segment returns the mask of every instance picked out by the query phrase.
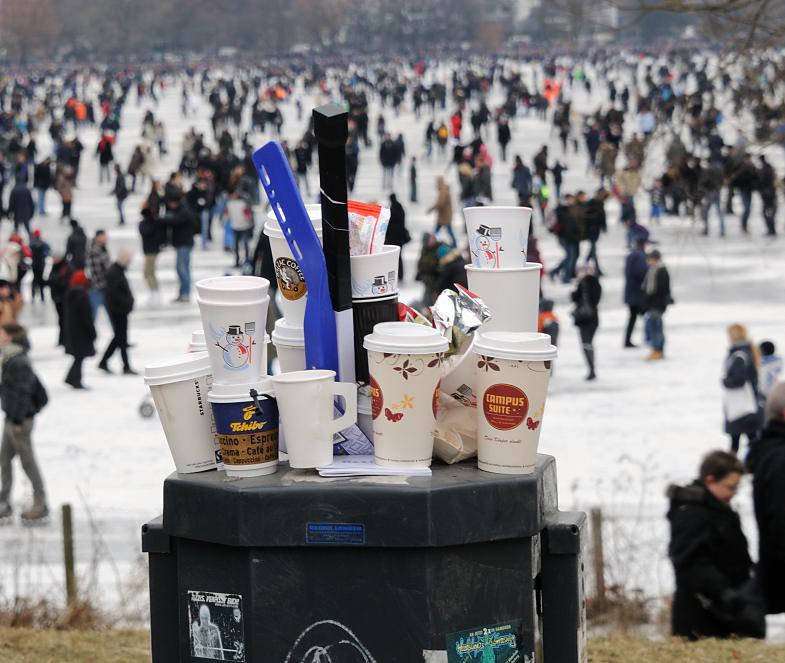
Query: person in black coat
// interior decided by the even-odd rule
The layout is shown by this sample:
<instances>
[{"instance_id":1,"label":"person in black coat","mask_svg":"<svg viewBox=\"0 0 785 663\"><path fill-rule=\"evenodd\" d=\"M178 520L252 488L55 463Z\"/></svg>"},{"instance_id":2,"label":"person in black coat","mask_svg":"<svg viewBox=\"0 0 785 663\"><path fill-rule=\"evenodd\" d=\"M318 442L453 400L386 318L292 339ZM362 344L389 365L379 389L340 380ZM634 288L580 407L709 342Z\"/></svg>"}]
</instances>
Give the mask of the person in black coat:
<instances>
[{"instance_id":1,"label":"person in black coat","mask_svg":"<svg viewBox=\"0 0 785 663\"><path fill-rule=\"evenodd\" d=\"M586 238L589 242L590 248L586 258L586 264L593 262L596 273L598 277L603 275L598 262L597 249L597 244L601 234L607 232L607 221L605 207L604 207L608 194L604 189L598 190L593 198L587 201L581 200L585 195L582 191L579 195L579 200L584 203L584 214L586 234Z\"/></svg>"},{"instance_id":2,"label":"person in black coat","mask_svg":"<svg viewBox=\"0 0 785 663\"><path fill-rule=\"evenodd\" d=\"M55 254L52 259L52 263L48 277L46 282L50 292L50 296L54 304L57 314L59 332L57 346L65 346L65 319L64 315L65 299L66 293L68 289L71 275L71 270L62 255Z\"/></svg>"},{"instance_id":3,"label":"person in black coat","mask_svg":"<svg viewBox=\"0 0 785 663\"><path fill-rule=\"evenodd\" d=\"M651 347L651 352L646 359L652 361L664 359L665 334L663 316L669 305L673 303L671 294L669 273L662 260L661 253L657 250L651 250L647 256L648 269L642 286L644 307L646 313L645 326L645 332L646 338Z\"/></svg>"},{"instance_id":4,"label":"person in black coat","mask_svg":"<svg viewBox=\"0 0 785 663\"><path fill-rule=\"evenodd\" d=\"M80 270L85 268L87 247L87 238L85 232L76 219L71 219L69 223L72 229L66 241L65 257L72 270Z\"/></svg>"},{"instance_id":5,"label":"person in black coat","mask_svg":"<svg viewBox=\"0 0 785 663\"><path fill-rule=\"evenodd\" d=\"M116 350L120 350L123 366L123 373L127 375L134 375L138 374L130 366L128 355L128 318L134 306L134 298L127 279L125 273L131 259L131 253L127 250L120 250L116 261L107 269L105 290L106 306L114 334L99 364L99 368L107 373L112 373L107 363Z\"/></svg>"},{"instance_id":6,"label":"person in black coat","mask_svg":"<svg viewBox=\"0 0 785 663\"><path fill-rule=\"evenodd\" d=\"M747 459L747 466L754 475L753 488L754 506L759 535L759 558L758 567L768 614L785 613L785 507L785 480L785 383L781 382L772 389L766 402L766 413L767 422L759 440L752 444Z\"/></svg>"},{"instance_id":7,"label":"person in black coat","mask_svg":"<svg viewBox=\"0 0 785 663\"><path fill-rule=\"evenodd\" d=\"M602 296L602 286L592 267L587 266L582 269L582 273L575 289L571 294L571 298L575 305L572 315L576 326L578 327L584 354L589 371L586 380L590 381L596 379L595 364L595 355L593 345L593 340L599 325L598 307Z\"/></svg>"},{"instance_id":8,"label":"person in black coat","mask_svg":"<svg viewBox=\"0 0 785 663\"><path fill-rule=\"evenodd\" d=\"M736 492L745 468L735 456L723 451L713 451L703 459L697 480L685 487L672 485L666 491L671 503L668 515L671 531L669 554L675 573L676 587L672 610L672 634L694 640L704 637L726 638L735 635L761 636L748 625L750 607L746 599L746 586L751 579L752 564L738 514L729 505Z\"/></svg>"},{"instance_id":9,"label":"person in black coat","mask_svg":"<svg viewBox=\"0 0 785 663\"><path fill-rule=\"evenodd\" d=\"M9 217L14 221L14 233L18 233L20 224L24 226L29 238L32 238L31 231L30 222L35 213L35 206L31 192L24 179L18 178L15 185L11 191L9 199L8 208Z\"/></svg>"},{"instance_id":10,"label":"person in black coat","mask_svg":"<svg viewBox=\"0 0 785 663\"><path fill-rule=\"evenodd\" d=\"M386 244L402 247L406 245L411 239L410 235L406 227L405 218L405 210L398 200L395 193L390 194L390 216L386 238ZM398 279L400 283L404 280L404 275L401 250L399 254L398 269Z\"/></svg>"},{"instance_id":11,"label":"person in black coat","mask_svg":"<svg viewBox=\"0 0 785 663\"><path fill-rule=\"evenodd\" d=\"M625 260L624 277L624 302L627 306L629 312L624 341L624 348L633 348L637 347L632 341L632 336L638 316L642 315L644 310L644 298L643 285L648 269L647 259L645 251L646 240L636 239Z\"/></svg>"},{"instance_id":12,"label":"person in black coat","mask_svg":"<svg viewBox=\"0 0 785 663\"><path fill-rule=\"evenodd\" d=\"M89 282L84 269L77 269L71 276L68 289L65 295L64 306L64 312L65 332L64 337L66 353L75 359L65 378L65 383L76 389L85 389L82 380L82 364L85 358L93 356L95 352L94 344L96 336L91 307L88 296Z\"/></svg>"},{"instance_id":13,"label":"person in black coat","mask_svg":"<svg viewBox=\"0 0 785 663\"><path fill-rule=\"evenodd\" d=\"M34 166L33 185L37 195L37 212L39 216L47 216L45 201L47 190L52 187L53 182L52 167L52 159L48 157Z\"/></svg>"}]
</instances>

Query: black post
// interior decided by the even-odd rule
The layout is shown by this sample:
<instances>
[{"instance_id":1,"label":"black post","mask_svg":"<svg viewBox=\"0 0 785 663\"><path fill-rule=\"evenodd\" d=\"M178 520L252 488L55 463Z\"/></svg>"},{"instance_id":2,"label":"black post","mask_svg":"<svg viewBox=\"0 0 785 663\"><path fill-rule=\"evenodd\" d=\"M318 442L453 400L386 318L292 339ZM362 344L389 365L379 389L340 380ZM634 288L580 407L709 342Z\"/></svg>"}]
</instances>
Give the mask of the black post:
<instances>
[{"instance_id":1,"label":"black post","mask_svg":"<svg viewBox=\"0 0 785 663\"><path fill-rule=\"evenodd\" d=\"M351 280L348 225L346 161L345 147L348 136L348 112L336 105L327 105L313 109L314 131L318 144L323 243L331 299L336 318L339 366L339 379L344 382L354 382L355 375Z\"/></svg>"},{"instance_id":2,"label":"black post","mask_svg":"<svg viewBox=\"0 0 785 663\"><path fill-rule=\"evenodd\" d=\"M66 590L67 601L69 605L73 603L76 598L76 586L75 563L73 533L72 512L70 504L64 504L62 507L62 520L63 542Z\"/></svg>"}]
</instances>

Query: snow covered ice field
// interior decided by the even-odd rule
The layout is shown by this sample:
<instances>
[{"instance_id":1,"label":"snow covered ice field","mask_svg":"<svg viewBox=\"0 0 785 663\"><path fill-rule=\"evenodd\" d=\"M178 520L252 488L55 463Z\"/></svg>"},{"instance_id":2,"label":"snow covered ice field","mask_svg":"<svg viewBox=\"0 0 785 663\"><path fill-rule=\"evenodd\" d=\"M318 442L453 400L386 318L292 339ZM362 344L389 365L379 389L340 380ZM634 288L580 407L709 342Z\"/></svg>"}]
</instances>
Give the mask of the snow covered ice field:
<instances>
[{"instance_id":1,"label":"snow covered ice field","mask_svg":"<svg viewBox=\"0 0 785 663\"><path fill-rule=\"evenodd\" d=\"M569 286L543 281L544 293L555 301L561 324L560 355L551 385L540 450L557 458L561 509L587 509L599 505L606 512L607 581L657 597L672 590L672 572L667 557L666 484L691 480L705 451L728 446L722 428L720 373L726 350L725 326L738 320L748 326L755 340L771 339L785 350L785 274L782 239L767 241L759 208L754 206L750 236L741 236L735 216L728 219L729 236L704 238L688 219L667 218L652 230L669 268L676 304L666 314L667 360L653 365L643 361L646 350L621 350L626 311L622 301L624 240L616 203L608 204L609 233L600 239L600 261L604 272L600 327L595 341L599 380L588 384L577 334L570 319ZM98 597L130 618L144 610L146 586L129 589L124 578L141 568L140 525L161 512L163 479L174 469L158 419L141 419L137 408L147 392L141 377L107 376L96 369L98 357L86 363L85 382L92 390L77 393L61 382L71 361L56 347L56 318L51 304L27 304L21 320L30 329L34 364L50 392L50 404L36 420L34 437L54 516L49 528L29 530L15 524L0 530L0 594L10 596L62 588L59 505L70 502L75 508L77 557L81 574L96 576ZM184 351L191 331L200 327L197 305L168 304L177 294L172 249L159 257L158 268L165 305L159 309L148 308L136 220L143 193L140 189L126 201L127 226L119 229L110 185L98 186L97 130L85 129L79 135L85 147L73 211L90 236L97 227L109 230L111 254L123 245L138 251L129 275L138 302L130 323L132 365L140 371L146 363ZM405 137L408 157L417 154L419 204L408 203L408 172L397 177L395 188L405 208L413 241L404 250L406 279L401 299L418 300L421 286L412 281L422 232L432 230L435 219L425 212L435 198L435 177L446 172L447 160L425 158L422 145L428 114L417 120L406 107L398 118L386 107L387 130ZM192 125L210 137L208 106L199 99L195 116L180 117L179 87L170 87L156 108L149 100L138 106L133 92L125 109L115 152L124 168L139 139L143 112L150 107L168 128L169 154L153 168L163 182L179 162L181 135ZM515 119L509 155L521 154L528 164L543 142L568 166L563 191L597 190L597 178L586 173L586 153L563 155L548 123L524 117ZM377 144L361 153L355 199L384 202ZM231 272L232 259L215 240L210 251L193 250L193 280ZM493 158L494 204L515 204L510 186L512 159L502 164L493 128L487 139ZM63 249L68 226L59 225L59 198L49 191L49 217L36 221L55 250ZM754 556L756 547L750 482L747 478L737 501ZM552 267L561 259L561 250L534 215L545 266ZM305 129L290 101L284 105L284 137L293 145ZM574 109L588 113L605 99L601 86L591 98L575 89ZM29 487L17 465L14 501L17 508L29 497ZM111 338L107 317L99 314L97 350L101 352ZM649 186L662 155L656 148L646 165L644 183ZM648 198L644 192L637 201L639 218L647 219ZM773 149L768 156L782 175L782 151ZM371 128L375 130L379 100L371 100ZM326 100L305 95L305 111ZM455 197L457 188L454 168L445 175ZM250 142L260 147L270 136L254 135ZM490 98L492 108L501 100L498 87ZM455 228L463 227L456 200ZM316 190L317 176L311 173L311 190ZM258 231L264 210L256 212ZM640 321L635 342L642 342Z\"/></svg>"}]
</instances>

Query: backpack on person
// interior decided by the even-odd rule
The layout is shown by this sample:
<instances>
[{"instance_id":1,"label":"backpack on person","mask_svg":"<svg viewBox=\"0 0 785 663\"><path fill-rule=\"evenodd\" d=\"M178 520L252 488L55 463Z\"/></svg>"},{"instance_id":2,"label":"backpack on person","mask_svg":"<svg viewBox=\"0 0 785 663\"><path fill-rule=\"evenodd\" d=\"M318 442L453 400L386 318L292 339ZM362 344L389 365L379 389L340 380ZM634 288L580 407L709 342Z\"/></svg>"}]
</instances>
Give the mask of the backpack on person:
<instances>
[{"instance_id":1,"label":"backpack on person","mask_svg":"<svg viewBox=\"0 0 785 663\"><path fill-rule=\"evenodd\" d=\"M34 387L32 395L32 402L34 409L34 414L37 414L46 407L49 401L48 392L37 374L33 371L34 381Z\"/></svg>"}]
</instances>

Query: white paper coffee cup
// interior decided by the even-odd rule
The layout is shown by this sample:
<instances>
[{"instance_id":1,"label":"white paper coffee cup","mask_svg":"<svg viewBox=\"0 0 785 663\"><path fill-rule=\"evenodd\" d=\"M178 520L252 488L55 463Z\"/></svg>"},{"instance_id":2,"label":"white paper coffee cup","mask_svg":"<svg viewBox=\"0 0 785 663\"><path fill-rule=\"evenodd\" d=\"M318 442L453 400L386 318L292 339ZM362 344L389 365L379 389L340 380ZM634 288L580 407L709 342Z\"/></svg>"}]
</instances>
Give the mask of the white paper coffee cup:
<instances>
[{"instance_id":1,"label":"white paper coffee cup","mask_svg":"<svg viewBox=\"0 0 785 663\"><path fill-rule=\"evenodd\" d=\"M275 347L279 362L279 369L283 373L306 370L306 364L304 331L303 327L293 325L283 318L276 321L272 335L272 342Z\"/></svg>"},{"instance_id":2,"label":"white paper coffee cup","mask_svg":"<svg viewBox=\"0 0 785 663\"><path fill-rule=\"evenodd\" d=\"M481 470L503 474L528 474L534 471L546 400L552 362L557 356L556 347L552 346L548 335L536 333L485 332L477 334L473 347L477 365L477 381L478 401L476 414L477 418L478 465Z\"/></svg>"},{"instance_id":3,"label":"white paper coffee cup","mask_svg":"<svg viewBox=\"0 0 785 663\"><path fill-rule=\"evenodd\" d=\"M393 245L384 245L379 253L364 255L350 256L352 301L361 300L386 299L398 292L398 266L401 247Z\"/></svg>"},{"instance_id":4,"label":"white paper coffee cup","mask_svg":"<svg viewBox=\"0 0 785 663\"><path fill-rule=\"evenodd\" d=\"M356 384L335 382L336 372L328 370L303 370L278 375L272 377L281 420L281 425L287 440L287 451L290 467L297 468L313 468L332 464L334 434L354 424L357 418L356 403ZM346 407L344 414L334 419L334 401L336 396L342 397Z\"/></svg>"},{"instance_id":5,"label":"white paper coffee cup","mask_svg":"<svg viewBox=\"0 0 785 663\"><path fill-rule=\"evenodd\" d=\"M441 361L449 343L436 329L413 323L392 322L376 324L373 333L364 337L364 347L368 350L375 456L377 464L390 467L430 467L433 453L433 438L440 397Z\"/></svg>"},{"instance_id":6,"label":"white paper coffee cup","mask_svg":"<svg viewBox=\"0 0 785 663\"><path fill-rule=\"evenodd\" d=\"M467 236L473 266L482 269L516 268L525 266L529 231L532 209L524 207L487 206L489 207L468 207L463 209L467 230Z\"/></svg>"},{"instance_id":7,"label":"white paper coffee cup","mask_svg":"<svg viewBox=\"0 0 785 663\"><path fill-rule=\"evenodd\" d=\"M269 282L264 278L249 276L227 276L201 280L196 284L197 298L211 364L214 383L222 384L247 384L259 381L266 373L264 345L265 328L269 298L268 294Z\"/></svg>"},{"instance_id":8,"label":"white paper coffee cup","mask_svg":"<svg viewBox=\"0 0 785 663\"><path fill-rule=\"evenodd\" d=\"M145 383L149 388L158 413L177 472L190 473L215 469L217 464L216 445L210 409L207 399L211 381L211 368L207 352L187 354L146 366L144 371Z\"/></svg>"},{"instance_id":9,"label":"white paper coffee cup","mask_svg":"<svg viewBox=\"0 0 785 663\"><path fill-rule=\"evenodd\" d=\"M538 263L527 263L525 267L517 268L481 269L471 265L466 265L469 290L481 298L491 311L492 318L482 325L482 331L536 332L539 309L540 278L542 266Z\"/></svg>"},{"instance_id":10,"label":"white paper coffee cup","mask_svg":"<svg viewBox=\"0 0 785 663\"><path fill-rule=\"evenodd\" d=\"M281 305L284 318L292 325L302 327L303 323L307 298L307 285L297 260L292 252L274 213L269 211L263 232L269 237L274 268L279 291L281 295ZM305 206L320 242L322 242L322 229L321 206L317 204L311 204Z\"/></svg>"},{"instance_id":11,"label":"white paper coffee cup","mask_svg":"<svg viewBox=\"0 0 785 663\"><path fill-rule=\"evenodd\" d=\"M213 412L217 435L227 476L246 477L260 476L274 473L277 469L278 457L278 440L279 418L277 404L270 379L265 379L254 383L241 385L235 384L225 385L213 384L208 397ZM256 390L262 410L258 411L250 393L251 389Z\"/></svg>"}]
</instances>

